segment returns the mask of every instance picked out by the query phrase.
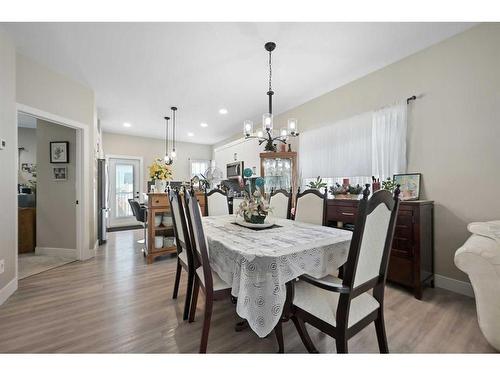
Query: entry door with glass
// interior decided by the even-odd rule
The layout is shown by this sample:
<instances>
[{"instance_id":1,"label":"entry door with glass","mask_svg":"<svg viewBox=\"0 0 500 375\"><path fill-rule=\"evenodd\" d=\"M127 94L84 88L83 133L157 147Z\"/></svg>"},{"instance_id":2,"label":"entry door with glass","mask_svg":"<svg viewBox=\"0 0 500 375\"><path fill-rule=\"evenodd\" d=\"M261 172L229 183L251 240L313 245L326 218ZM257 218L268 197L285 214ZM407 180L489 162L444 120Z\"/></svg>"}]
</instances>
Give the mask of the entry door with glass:
<instances>
[{"instance_id":1,"label":"entry door with glass","mask_svg":"<svg viewBox=\"0 0 500 375\"><path fill-rule=\"evenodd\" d=\"M133 214L128 199L139 199L142 195L141 172L141 159L127 158L119 158L109 157L109 208L110 206L109 227L137 225L138 223Z\"/></svg>"}]
</instances>

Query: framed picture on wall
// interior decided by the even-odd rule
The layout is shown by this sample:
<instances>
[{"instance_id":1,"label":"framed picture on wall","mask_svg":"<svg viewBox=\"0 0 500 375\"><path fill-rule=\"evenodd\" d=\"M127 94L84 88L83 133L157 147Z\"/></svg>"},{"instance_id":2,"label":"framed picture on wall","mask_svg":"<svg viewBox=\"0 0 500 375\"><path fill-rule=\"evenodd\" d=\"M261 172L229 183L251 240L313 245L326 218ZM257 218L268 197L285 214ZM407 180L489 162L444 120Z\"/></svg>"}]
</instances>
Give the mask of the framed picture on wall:
<instances>
[{"instance_id":1,"label":"framed picture on wall","mask_svg":"<svg viewBox=\"0 0 500 375\"><path fill-rule=\"evenodd\" d=\"M50 142L50 163L69 163L69 142L65 141L62 141L58 142Z\"/></svg>"},{"instance_id":2,"label":"framed picture on wall","mask_svg":"<svg viewBox=\"0 0 500 375\"><path fill-rule=\"evenodd\" d=\"M400 196L402 200L418 200L420 197L421 177L421 173L412 173L408 174L395 174L393 177L394 183L400 185L401 194Z\"/></svg>"},{"instance_id":3,"label":"framed picture on wall","mask_svg":"<svg viewBox=\"0 0 500 375\"><path fill-rule=\"evenodd\" d=\"M65 166L62 167L60 166L56 167L53 167L53 180L56 181L66 181L68 177L67 174L67 167Z\"/></svg>"}]
</instances>

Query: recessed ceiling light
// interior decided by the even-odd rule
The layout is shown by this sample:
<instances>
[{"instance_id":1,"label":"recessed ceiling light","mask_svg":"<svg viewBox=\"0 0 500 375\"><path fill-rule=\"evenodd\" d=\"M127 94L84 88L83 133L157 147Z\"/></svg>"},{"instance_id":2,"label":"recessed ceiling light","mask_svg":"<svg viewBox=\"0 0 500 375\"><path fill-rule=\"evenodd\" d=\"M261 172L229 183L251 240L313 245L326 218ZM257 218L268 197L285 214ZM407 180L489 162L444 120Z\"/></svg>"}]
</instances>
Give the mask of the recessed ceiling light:
<instances>
[{"instance_id":1,"label":"recessed ceiling light","mask_svg":"<svg viewBox=\"0 0 500 375\"><path fill-rule=\"evenodd\" d=\"M200 126L205 128L208 127L208 124L204 122L203 121L200 125Z\"/></svg>"},{"instance_id":2,"label":"recessed ceiling light","mask_svg":"<svg viewBox=\"0 0 500 375\"><path fill-rule=\"evenodd\" d=\"M229 111L225 108L221 108L220 110L219 108L219 113L223 115L227 114L228 112Z\"/></svg>"},{"instance_id":3,"label":"recessed ceiling light","mask_svg":"<svg viewBox=\"0 0 500 375\"><path fill-rule=\"evenodd\" d=\"M189 132L186 134L190 137L193 137L194 135L194 133L190 132Z\"/></svg>"},{"instance_id":4,"label":"recessed ceiling light","mask_svg":"<svg viewBox=\"0 0 500 375\"><path fill-rule=\"evenodd\" d=\"M130 128L131 126L131 124L127 122L123 123L123 126L127 128Z\"/></svg>"}]
</instances>

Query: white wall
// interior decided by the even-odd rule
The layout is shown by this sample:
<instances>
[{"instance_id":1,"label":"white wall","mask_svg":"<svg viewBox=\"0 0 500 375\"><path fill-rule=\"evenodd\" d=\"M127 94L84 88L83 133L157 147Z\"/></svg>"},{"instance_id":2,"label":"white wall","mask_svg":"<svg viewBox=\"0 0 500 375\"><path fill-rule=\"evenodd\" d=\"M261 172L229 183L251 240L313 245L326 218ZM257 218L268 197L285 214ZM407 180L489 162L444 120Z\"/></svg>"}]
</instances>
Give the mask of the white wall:
<instances>
[{"instance_id":1,"label":"white wall","mask_svg":"<svg viewBox=\"0 0 500 375\"><path fill-rule=\"evenodd\" d=\"M0 184L0 197L2 197L2 208L0 212L0 258L5 264L5 270L0 276L0 304L17 289L17 281L15 255L17 248L17 234L15 230L15 223L17 219L17 200L12 198L16 197L17 187L17 134L16 111L15 54L15 50L13 45L6 35L0 32L0 139L6 140L6 148L0 151L0 169L1 173Z\"/></svg>"},{"instance_id":2,"label":"white wall","mask_svg":"<svg viewBox=\"0 0 500 375\"><path fill-rule=\"evenodd\" d=\"M36 217L36 224L37 252L41 249L51 248L58 248L68 252L68 257L74 256L76 249L76 209L75 205L76 195L75 185L76 181L76 130L71 128L37 119L37 168L38 178L37 182ZM65 141L69 142L69 164L50 164L50 142ZM52 167L67 167L67 181L54 181Z\"/></svg>"},{"instance_id":3,"label":"white wall","mask_svg":"<svg viewBox=\"0 0 500 375\"><path fill-rule=\"evenodd\" d=\"M90 185L85 193L87 201L86 220L89 226L89 232L88 245L89 249L93 249L97 239L95 210L96 166L96 139L97 119L95 105L94 94L92 90L80 83L75 81L44 66L23 55L17 54L16 68L16 84L17 92L16 97L18 103L68 119L88 126L89 132L88 146L90 150L88 174Z\"/></svg>"},{"instance_id":4,"label":"white wall","mask_svg":"<svg viewBox=\"0 0 500 375\"><path fill-rule=\"evenodd\" d=\"M376 109L415 94L421 97L410 104L409 111L408 158L408 171L423 173L422 198L435 200L435 263L436 273L453 279L467 280L467 276L456 268L453 261L454 253L470 234L466 231L467 222L500 219L500 200L494 195L500 185L499 161L500 157L500 23L489 23L480 25L377 71L275 117L274 127L286 126L287 118L298 118L301 132L336 122L364 112Z\"/></svg>"},{"instance_id":5,"label":"white wall","mask_svg":"<svg viewBox=\"0 0 500 375\"><path fill-rule=\"evenodd\" d=\"M103 132L102 140L104 155L121 155L143 157L144 166L143 191L147 192L147 182L149 178L147 167L152 163L155 158L162 158L165 153L165 144L163 139L158 139L117 134ZM176 147L177 157L173 165L173 180L179 181L187 181L190 179L189 170L189 158L196 159L210 160L212 157L212 146L206 145L182 142L177 142Z\"/></svg>"}]
</instances>

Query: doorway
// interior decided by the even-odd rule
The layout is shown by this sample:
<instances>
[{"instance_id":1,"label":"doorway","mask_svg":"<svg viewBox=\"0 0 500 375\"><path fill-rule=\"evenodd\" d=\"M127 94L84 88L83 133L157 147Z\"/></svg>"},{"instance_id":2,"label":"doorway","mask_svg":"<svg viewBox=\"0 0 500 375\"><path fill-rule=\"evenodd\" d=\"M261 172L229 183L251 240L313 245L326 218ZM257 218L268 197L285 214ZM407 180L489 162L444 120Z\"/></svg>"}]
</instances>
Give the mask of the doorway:
<instances>
[{"instance_id":1,"label":"doorway","mask_svg":"<svg viewBox=\"0 0 500 375\"><path fill-rule=\"evenodd\" d=\"M18 279L22 279L71 262L78 258L77 234L77 210L76 206L77 196L77 165L79 161L77 153L77 129L58 124L23 113L18 113L18 181L17 185L18 219Z\"/></svg>"},{"instance_id":2,"label":"doorway","mask_svg":"<svg viewBox=\"0 0 500 375\"><path fill-rule=\"evenodd\" d=\"M130 227L140 225L133 214L129 203L129 199L135 199L140 201L143 199L142 194L143 190L142 183L142 173L143 161L141 157L129 156L117 156L107 155L108 164L109 188L109 219L108 228Z\"/></svg>"}]
</instances>

